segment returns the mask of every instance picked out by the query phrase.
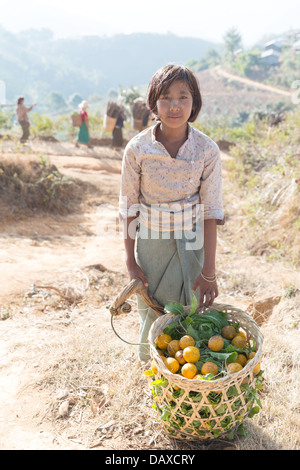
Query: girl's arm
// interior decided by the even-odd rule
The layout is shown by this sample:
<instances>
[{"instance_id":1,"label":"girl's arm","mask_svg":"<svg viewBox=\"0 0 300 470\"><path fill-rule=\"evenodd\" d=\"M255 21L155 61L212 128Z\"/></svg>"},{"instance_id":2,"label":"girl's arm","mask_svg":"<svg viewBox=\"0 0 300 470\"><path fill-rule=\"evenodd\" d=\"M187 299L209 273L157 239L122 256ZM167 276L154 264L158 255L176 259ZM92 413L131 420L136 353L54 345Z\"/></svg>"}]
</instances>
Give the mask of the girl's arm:
<instances>
[{"instance_id":1,"label":"girl's arm","mask_svg":"<svg viewBox=\"0 0 300 470\"><path fill-rule=\"evenodd\" d=\"M213 277L215 274L215 264L216 252L217 236L216 219L208 219L204 221L204 263L203 267L202 272L204 276ZM205 307L211 306L218 294L218 288L216 280L212 282L207 282L200 274L194 281L193 289L195 293L198 287L200 292L199 303L199 307L207 306Z\"/></svg>"},{"instance_id":2,"label":"girl's arm","mask_svg":"<svg viewBox=\"0 0 300 470\"><path fill-rule=\"evenodd\" d=\"M135 256L134 251L135 253L135 237L136 231L137 221L136 217L128 217L123 220L124 232L125 257L126 264L130 280L130 281L135 278L140 278L143 282L145 286L149 286L147 280L143 272L136 262Z\"/></svg>"}]
</instances>

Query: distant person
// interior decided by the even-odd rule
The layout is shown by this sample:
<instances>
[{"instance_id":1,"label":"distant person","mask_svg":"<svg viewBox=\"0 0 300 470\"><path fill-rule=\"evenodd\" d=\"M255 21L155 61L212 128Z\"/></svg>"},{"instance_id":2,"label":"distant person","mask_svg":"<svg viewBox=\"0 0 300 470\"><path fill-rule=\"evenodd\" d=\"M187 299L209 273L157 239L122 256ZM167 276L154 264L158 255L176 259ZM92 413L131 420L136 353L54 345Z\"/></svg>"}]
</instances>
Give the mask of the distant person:
<instances>
[{"instance_id":1,"label":"distant person","mask_svg":"<svg viewBox=\"0 0 300 470\"><path fill-rule=\"evenodd\" d=\"M17 103L16 112L18 121L21 126L23 133L20 139L20 143L24 143L28 140L30 132L30 130L29 132L30 124L29 119L27 113L31 111L35 105L34 103L31 107L26 107L24 104L24 97L19 97Z\"/></svg>"},{"instance_id":2,"label":"distant person","mask_svg":"<svg viewBox=\"0 0 300 470\"><path fill-rule=\"evenodd\" d=\"M87 144L88 148L92 148L92 146L90 142L89 127L89 119L88 115L87 110L89 107L87 101L82 101L79 105L79 113L81 116L82 122L81 127L80 127L78 132L77 141L75 145L77 147L79 147L79 143Z\"/></svg>"},{"instance_id":3,"label":"distant person","mask_svg":"<svg viewBox=\"0 0 300 470\"><path fill-rule=\"evenodd\" d=\"M125 110L123 106L121 106L121 110L117 119L116 124L112 133L112 145L115 147L121 147L123 143L123 134L122 129L124 125L124 121L126 120Z\"/></svg>"}]
</instances>

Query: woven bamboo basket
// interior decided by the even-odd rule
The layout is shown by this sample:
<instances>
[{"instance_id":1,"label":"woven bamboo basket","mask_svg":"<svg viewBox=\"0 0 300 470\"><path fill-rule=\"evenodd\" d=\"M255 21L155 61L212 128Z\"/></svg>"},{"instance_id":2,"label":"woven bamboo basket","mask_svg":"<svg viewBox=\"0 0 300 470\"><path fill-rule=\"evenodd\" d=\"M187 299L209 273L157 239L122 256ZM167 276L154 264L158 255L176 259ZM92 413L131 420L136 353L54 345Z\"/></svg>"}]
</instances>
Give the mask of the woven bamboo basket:
<instances>
[{"instance_id":1,"label":"woven bamboo basket","mask_svg":"<svg viewBox=\"0 0 300 470\"><path fill-rule=\"evenodd\" d=\"M133 126L135 130L141 131L143 128L143 120L141 119L137 119L133 118Z\"/></svg>"},{"instance_id":2,"label":"woven bamboo basket","mask_svg":"<svg viewBox=\"0 0 300 470\"><path fill-rule=\"evenodd\" d=\"M117 118L112 117L105 114L103 123L104 127L107 132L112 132L114 130L117 120Z\"/></svg>"},{"instance_id":3,"label":"woven bamboo basket","mask_svg":"<svg viewBox=\"0 0 300 470\"><path fill-rule=\"evenodd\" d=\"M253 359L239 372L212 381L196 380L188 379L178 374L173 374L168 370L157 351L154 343L157 336L163 332L164 328L179 317L169 313L157 319L153 324L149 333L149 339L152 358L158 370L154 380L165 379L165 387L159 387L159 392L155 398L157 407L159 413L167 409L169 414L167 421L161 421L166 431L171 435L177 438L188 439L211 439L222 436L240 425L249 414L254 404L254 400L248 399L251 395L251 390L255 390L255 383L257 379L254 373L254 368L260 361L262 352L263 336L254 320L246 312L229 305L214 303L212 307L199 311L199 314L214 310L226 312L228 321L232 323L238 323L247 336L255 341L256 347L256 353ZM192 397L196 397L196 403Z\"/></svg>"},{"instance_id":4,"label":"woven bamboo basket","mask_svg":"<svg viewBox=\"0 0 300 470\"><path fill-rule=\"evenodd\" d=\"M170 313L164 314L164 309L155 299L150 296L140 279L135 279L117 296L110 309L111 317L131 312L131 305L126 300L134 294L139 294L154 311L158 317L151 327L148 338L150 345L151 357L156 366L157 370L154 377L150 378L150 385L155 391L155 405L157 409L159 420L165 431L173 437L186 440L213 439L224 436L241 424L249 414L255 402L252 394L255 389L257 379L253 369L260 362L262 353L263 336L258 326L251 316L242 310L231 305L215 303L209 308L198 309L197 313L201 315L210 311L221 311L226 313L226 317L229 323L238 323L240 328L245 332L247 339L255 340L256 352L254 357L241 371L212 381L187 379L181 375L171 373L165 365L155 346L155 340L171 322L175 321L180 317ZM190 306L185 306L184 310L187 315L190 310ZM166 420L160 418L164 415L168 416Z\"/></svg>"},{"instance_id":5,"label":"woven bamboo basket","mask_svg":"<svg viewBox=\"0 0 300 470\"><path fill-rule=\"evenodd\" d=\"M71 115L72 125L75 127L81 127L82 123L82 118L80 114L78 113L74 113Z\"/></svg>"}]
</instances>

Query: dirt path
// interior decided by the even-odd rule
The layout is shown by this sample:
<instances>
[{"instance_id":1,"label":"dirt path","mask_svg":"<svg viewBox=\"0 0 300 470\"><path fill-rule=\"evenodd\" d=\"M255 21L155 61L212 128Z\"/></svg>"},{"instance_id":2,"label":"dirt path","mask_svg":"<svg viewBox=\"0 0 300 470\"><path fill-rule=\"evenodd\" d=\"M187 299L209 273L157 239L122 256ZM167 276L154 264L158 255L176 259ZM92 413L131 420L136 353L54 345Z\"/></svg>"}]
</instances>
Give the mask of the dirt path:
<instances>
[{"instance_id":1,"label":"dirt path","mask_svg":"<svg viewBox=\"0 0 300 470\"><path fill-rule=\"evenodd\" d=\"M85 304L82 311L74 309L71 316L52 309L51 316L47 315L47 298L39 305L24 300L24 295L31 290L32 284L48 284L63 280L71 284L84 283L87 271L91 265L96 265L108 273L107 278L113 277L117 287L123 287L126 277L124 262L123 242L120 236L105 231L105 227L113 227L116 218L122 153L110 148L97 148L86 153L83 149L76 150L69 144L57 144L34 143L28 147L22 157L30 158L34 155L47 155L60 171L94 185L94 191L87 199L82 212L63 216L38 216L16 219L13 215L0 224L1 255L0 274L0 306L2 314L7 310L9 318L0 322L0 402L5 405L0 407L0 449L85 449L85 444L72 437L72 433L60 432L44 417L54 398L48 390L40 384L49 364L53 360L52 351L63 352L68 342L80 332L85 331L89 334L91 325L100 331L109 331L110 327L104 307ZM270 278L270 269L257 257L248 257L247 261L237 255L232 257L230 275L237 273L241 277L246 270L252 270L253 279L260 273L262 284L269 275L269 288L273 283L273 290L290 276L292 282L296 282L293 271L283 271L282 267L274 268ZM226 269L227 256L232 248L221 241L219 249L223 259L220 269ZM240 301L240 306L249 305L248 297L242 296L236 302ZM230 292L226 292L226 296L220 297L220 301L231 301ZM107 448L118 448L120 441L114 440ZM4 154L14 153L14 147L7 146ZM102 442L101 450L106 448ZM229 158L224 154L224 161Z\"/></svg>"},{"instance_id":2,"label":"dirt path","mask_svg":"<svg viewBox=\"0 0 300 470\"><path fill-rule=\"evenodd\" d=\"M245 85L253 87L257 89L259 89L278 94L284 96L291 97L292 93L269 85L266 85L262 83L246 78L240 77L236 75L230 73L222 69L221 68L220 66L216 66L213 70L212 68L213 73L215 73L231 80L237 81L244 84Z\"/></svg>"}]
</instances>

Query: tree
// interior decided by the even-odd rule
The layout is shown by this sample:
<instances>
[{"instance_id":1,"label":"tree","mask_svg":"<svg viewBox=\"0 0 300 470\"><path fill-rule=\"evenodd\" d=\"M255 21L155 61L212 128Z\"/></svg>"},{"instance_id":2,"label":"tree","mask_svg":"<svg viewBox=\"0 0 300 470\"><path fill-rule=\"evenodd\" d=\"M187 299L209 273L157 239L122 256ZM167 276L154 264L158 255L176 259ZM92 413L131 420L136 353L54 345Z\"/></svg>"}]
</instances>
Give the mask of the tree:
<instances>
[{"instance_id":1,"label":"tree","mask_svg":"<svg viewBox=\"0 0 300 470\"><path fill-rule=\"evenodd\" d=\"M254 49L247 52L244 52L238 55L235 63L234 68L235 68L240 71L242 75L246 76L251 78L253 73L257 68L262 66L261 59L260 60L261 54L260 50L256 49Z\"/></svg>"},{"instance_id":2,"label":"tree","mask_svg":"<svg viewBox=\"0 0 300 470\"><path fill-rule=\"evenodd\" d=\"M193 59L188 61L186 64L192 71L197 72L207 69L208 69L217 65L221 63L221 56L215 49L211 48L206 52L206 55L202 58L198 60Z\"/></svg>"},{"instance_id":3,"label":"tree","mask_svg":"<svg viewBox=\"0 0 300 470\"><path fill-rule=\"evenodd\" d=\"M242 48L242 38L240 34L237 29L234 27L228 30L224 36L224 42L226 54L229 56L230 60L234 60L234 53L238 50Z\"/></svg>"},{"instance_id":4,"label":"tree","mask_svg":"<svg viewBox=\"0 0 300 470\"><path fill-rule=\"evenodd\" d=\"M124 89L121 85L120 87L120 91L119 93L125 104L129 105L131 107L135 99L140 97L141 95L136 86L130 86L132 87L128 89Z\"/></svg>"},{"instance_id":5,"label":"tree","mask_svg":"<svg viewBox=\"0 0 300 470\"><path fill-rule=\"evenodd\" d=\"M69 103L73 108L77 108L79 104L83 101L82 97L77 93L73 93L69 98Z\"/></svg>"},{"instance_id":6,"label":"tree","mask_svg":"<svg viewBox=\"0 0 300 470\"><path fill-rule=\"evenodd\" d=\"M88 102L95 103L100 103L103 99L104 98L100 95L96 93L92 93L94 94L88 96Z\"/></svg>"},{"instance_id":7,"label":"tree","mask_svg":"<svg viewBox=\"0 0 300 470\"><path fill-rule=\"evenodd\" d=\"M53 112L62 110L67 108L68 107L66 102L62 94L58 92L54 91L51 91L46 98L44 103L47 108Z\"/></svg>"},{"instance_id":8,"label":"tree","mask_svg":"<svg viewBox=\"0 0 300 470\"><path fill-rule=\"evenodd\" d=\"M113 88L110 88L107 93L110 100L115 100L117 99L119 94L118 91Z\"/></svg>"}]
</instances>

